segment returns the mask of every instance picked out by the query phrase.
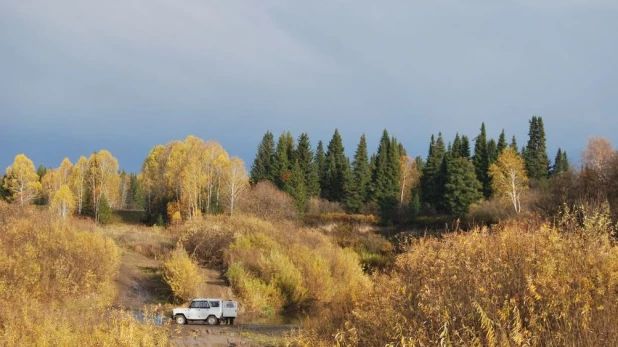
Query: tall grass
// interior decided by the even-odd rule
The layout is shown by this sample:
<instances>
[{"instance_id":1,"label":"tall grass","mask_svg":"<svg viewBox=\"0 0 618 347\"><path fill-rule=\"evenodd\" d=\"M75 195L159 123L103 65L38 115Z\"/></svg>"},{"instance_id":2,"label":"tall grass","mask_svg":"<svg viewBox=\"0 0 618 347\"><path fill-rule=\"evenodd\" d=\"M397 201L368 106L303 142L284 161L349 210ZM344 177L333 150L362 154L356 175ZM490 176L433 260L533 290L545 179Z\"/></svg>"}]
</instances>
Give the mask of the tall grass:
<instances>
[{"instance_id":1,"label":"tall grass","mask_svg":"<svg viewBox=\"0 0 618 347\"><path fill-rule=\"evenodd\" d=\"M328 345L336 344L369 346L384 345L412 346L417 345L530 346L618 346L618 250L606 235L593 234L561 233L546 224L535 226L521 223L501 224L494 233L480 228L473 232L448 235L441 239L425 238L414 241L406 252L398 257L395 268L391 273L374 276L374 289L361 296L352 312L345 317L345 323L336 328L328 330L328 322L316 319L298 343L303 344Z\"/></svg>"},{"instance_id":2,"label":"tall grass","mask_svg":"<svg viewBox=\"0 0 618 347\"><path fill-rule=\"evenodd\" d=\"M113 241L91 232L85 232L74 229L69 223L57 221L50 213L25 209L18 209L0 202L0 285L0 345L17 346L45 346L52 345L65 346L88 345L117 346L153 346L166 345L168 340L166 331L151 324L142 324L123 311L109 309L117 294L114 281L118 273L120 254L119 250Z\"/></svg>"},{"instance_id":3,"label":"tall grass","mask_svg":"<svg viewBox=\"0 0 618 347\"><path fill-rule=\"evenodd\" d=\"M241 216L230 217L222 216L208 216L201 220L188 224L180 238L189 253L194 255L203 264L218 264L227 269L227 277L233 289L240 298L245 309L267 315L284 310L297 310L309 308L324 304L347 305L369 287L368 277L363 274L357 255L351 249L342 249L329 237L316 230L306 229L299 229L292 223L281 222L276 224L253 217Z\"/></svg>"}]
</instances>

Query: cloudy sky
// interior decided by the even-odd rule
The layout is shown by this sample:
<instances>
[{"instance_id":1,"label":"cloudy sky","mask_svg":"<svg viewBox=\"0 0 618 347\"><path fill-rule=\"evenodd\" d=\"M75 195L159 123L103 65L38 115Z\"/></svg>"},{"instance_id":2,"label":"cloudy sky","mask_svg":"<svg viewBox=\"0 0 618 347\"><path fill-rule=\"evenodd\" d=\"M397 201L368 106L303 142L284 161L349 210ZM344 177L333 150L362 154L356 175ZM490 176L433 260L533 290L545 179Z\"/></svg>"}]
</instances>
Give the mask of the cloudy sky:
<instances>
[{"instance_id":1,"label":"cloudy sky","mask_svg":"<svg viewBox=\"0 0 618 347\"><path fill-rule=\"evenodd\" d=\"M527 141L528 121L533 115L543 116L551 159L559 146L567 150L572 161L577 161L589 135L603 136L618 144L618 0L443 0L407 1L177 0L0 0L0 169L8 167L17 153L24 153L38 165L57 167L65 156L73 161L100 149L108 149L118 158L122 169L137 172L151 147L191 135L219 141L231 155L241 156L249 167L265 130L278 134L289 129L296 138L301 132L308 132L315 148L318 140L328 142L335 128L340 128L347 154L352 155L361 133L366 133L372 152L384 128L398 138L412 155L426 156L430 134L441 131L450 140L456 132L474 137L484 121L490 136L497 137L503 128L522 145Z\"/></svg>"}]
</instances>

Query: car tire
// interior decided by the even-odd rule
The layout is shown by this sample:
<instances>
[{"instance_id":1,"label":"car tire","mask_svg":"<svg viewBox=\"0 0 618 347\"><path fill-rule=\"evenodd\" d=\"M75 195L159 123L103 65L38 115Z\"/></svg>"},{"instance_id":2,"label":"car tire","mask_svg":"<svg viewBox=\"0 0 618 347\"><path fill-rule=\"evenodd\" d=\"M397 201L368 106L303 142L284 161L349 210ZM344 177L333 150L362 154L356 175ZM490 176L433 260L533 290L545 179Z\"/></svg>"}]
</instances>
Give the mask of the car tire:
<instances>
[{"instance_id":1,"label":"car tire","mask_svg":"<svg viewBox=\"0 0 618 347\"><path fill-rule=\"evenodd\" d=\"M207 324L211 325L215 325L218 324L219 321L215 316L211 315L206 320Z\"/></svg>"},{"instance_id":2,"label":"car tire","mask_svg":"<svg viewBox=\"0 0 618 347\"><path fill-rule=\"evenodd\" d=\"M179 325L183 325L187 323L187 322L186 318L182 315L178 315L176 316L175 317L175 322Z\"/></svg>"}]
</instances>

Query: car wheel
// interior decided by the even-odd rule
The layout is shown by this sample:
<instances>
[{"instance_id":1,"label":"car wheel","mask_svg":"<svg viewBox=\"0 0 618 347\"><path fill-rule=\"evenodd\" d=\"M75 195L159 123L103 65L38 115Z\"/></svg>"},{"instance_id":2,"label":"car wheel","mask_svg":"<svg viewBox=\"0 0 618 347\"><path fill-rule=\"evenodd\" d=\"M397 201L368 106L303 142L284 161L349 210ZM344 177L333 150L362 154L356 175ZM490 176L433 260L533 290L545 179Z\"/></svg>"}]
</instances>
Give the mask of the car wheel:
<instances>
[{"instance_id":1,"label":"car wheel","mask_svg":"<svg viewBox=\"0 0 618 347\"><path fill-rule=\"evenodd\" d=\"M206 322L210 325L216 325L219 321L216 317L211 315L212 316L209 316L206 320Z\"/></svg>"},{"instance_id":2,"label":"car wheel","mask_svg":"<svg viewBox=\"0 0 618 347\"><path fill-rule=\"evenodd\" d=\"M176 323L179 325L183 325L187 323L187 322L186 318L182 315L177 315L175 318Z\"/></svg>"}]
</instances>

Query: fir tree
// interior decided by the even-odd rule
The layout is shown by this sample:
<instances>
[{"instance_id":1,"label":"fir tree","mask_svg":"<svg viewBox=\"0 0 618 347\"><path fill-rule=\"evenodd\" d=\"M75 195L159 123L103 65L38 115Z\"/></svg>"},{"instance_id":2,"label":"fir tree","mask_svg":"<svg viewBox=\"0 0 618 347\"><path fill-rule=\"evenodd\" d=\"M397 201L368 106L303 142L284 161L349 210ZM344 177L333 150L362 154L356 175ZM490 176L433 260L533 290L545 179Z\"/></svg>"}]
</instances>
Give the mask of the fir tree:
<instances>
[{"instance_id":1,"label":"fir tree","mask_svg":"<svg viewBox=\"0 0 618 347\"><path fill-rule=\"evenodd\" d=\"M488 176L489 160L487 142L485 125L486 124L482 123L481 130L480 134L476 137L475 145L473 161L476 175L477 179L481 182L483 195L487 198L489 198L491 191L491 183Z\"/></svg>"},{"instance_id":2,"label":"fir tree","mask_svg":"<svg viewBox=\"0 0 618 347\"><path fill-rule=\"evenodd\" d=\"M461 139L458 133L457 132L450 151L453 158L458 158L462 157L461 147L462 147L461 143Z\"/></svg>"},{"instance_id":3,"label":"fir tree","mask_svg":"<svg viewBox=\"0 0 618 347\"><path fill-rule=\"evenodd\" d=\"M435 207L440 203L443 193L443 187L441 184L440 174L443 160L445 153L445 148L441 133L440 133L437 140L434 140L434 136L432 134L428 156L426 162L423 166L421 182L422 201Z\"/></svg>"},{"instance_id":4,"label":"fir tree","mask_svg":"<svg viewBox=\"0 0 618 347\"><path fill-rule=\"evenodd\" d=\"M446 175L444 189L444 207L449 213L457 217L462 217L466 215L471 204L477 201L482 197L481 190L481 184L477 179L474 173L474 166L469 159L463 158L451 158L447 155L446 164Z\"/></svg>"},{"instance_id":5,"label":"fir tree","mask_svg":"<svg viewBox=\"0 0 618 347\"><path fill-rule=\"evenodd\" d=\"M470 149L470 145L469 138L465 135L463 135L461 139L461 143L460 152L461 157L466 158L470 158L471 153Z\"/></svg>"},{"instance_id":6,"label":"fir tree","mask_svg":"<svg viewBox=\"0 0 618 347\"><path fill-rule=\"evenodd\" d=\"M273 134L269 131L267 131L264 136L258 147L257 153L250 171L250 180L252 184L255 184L262 180L268 180L274 182L275 174L273 170L273 160L275 147Z\"/></svg>"},{"instance_id":7,"label":"fir tree","mask_svg":"<svg viewBox=\"0 0 618 347\"><path fill-rule=\"evenodd\" d=\"M290 133L282 133L279 137L273 163L273 171L275 174L275 183L280 189L285 190L285 186L291 175L291 162L293 154L293 139ZM291 154L290 147L292 147L292 152Z\"/></svg>"},{"instance_id":8,"label":"fir tree","mask_svg":"<svg viewBox=\"0 0 618 347\"><path fill-rule=\"evenodd\" d=\"M307 133L302 133L299 137L297 147L294 153L294 156L299 165L300 170L303 174L303 178L306 192L308 197L313 197L318 195L319 191L319 180L317 166L314 161L314 154L311 148L311 145L309 137Z\"/></svg>"},{"instance_id":9,"label":"fir tree","mask_svg":"<svg viewBox=\"0 0 618 347\"><path fill-rule=\"evenodd\" d=\"M350 176L349 160L345 155L342 140L337 128L327 148L326 159L326 184L322 188L324 197L330 201L343 202L346 195Z\"/></svg>"},{"instance_id":10,"label":"fir tree","mask_svg":"<svg viewBox=\"0 0 618 347\"><path fill-rule=\"evenodd\" d=\"M327 176L326 175L327 171L326 170L326 158L322 141L320 140L318 143L314 159L314 165L317 171L318 180L319 184L319 188L318 195L324 198L323 194L326 183Z\"/></svg>"},{"instance_id":11,"label":"fir tree","mask_svg":"<svg viewBox=\"0 0 618 347\"><path fill-rule=\"evenodd\" d=\"M551 176L553 176L561 173L566 172L569 170L569 164L566 152L564 152L559 148L556 155L553 167L552 166Z\"/></svg>"},{"instance_id":12,"label":"fir tree","mask_svg":"<svg viewBox=\"0 0 618 347\"><path fill-rule=\"evenodd\" d=\"M352 213L359 213L363 205L367 200L369 195L369 185L371 182L371 174L368 159L366 139L365 135L363 134L357 147L352 164L352 169L349 195L346 198L346 202L347 210Z\"/></svg>"},{"instance_id":13,"label":"fir tree","mask_svg":"<svg viewBox=\"0 0 618 347\"><path fill-rule=\"evenodd\" d=\"M513 135L510 145L509 146L513 151L517 152L519 151L519 150L515 135L514 137Z\"/></svg>"},{"instance_id":14,"label":"fir tree","mask_svg":"<svg viewBox=\"0 0 618 347\"><path fill-rule=\"evenodd\" d=\"M499 154L498 150L497 145L494 139L490 139L487 143L487 154L488 152L489 165L490 165L496 161Z\"/></svg>"},{"instance_id":15,"label":"fir tree","mask_svg":"<svg viewBox=\"0 0 618 347\"><path fill-rule=\"evenodd\" d=\"M523 155L528 176L531 179L541 180L547 178L549 170L549 160L547 154L545 133L542 117L533 116L530 122L529 135L529 139Z\"/></svg>"},{"instance_id":16,"label":"fir tree","mask_svg":"<svg viewBox=\"0 0 618 347\"><path fill-rule=\"evenodd\" d=\"M290 178L286 185L284 190L295 200L297 211L302 215L306 210L308 201L306 188L305 183L304 174L297 158L292 166Z\"/></svg>"},{"instance_id":17,"label":"fir tree","mask_svg":"<svg viewBox=\"0 0 618 347\"><path fill-rule=\"evenodd\" d=\"M498 140L497 147L498 157L507 147L506 137L504 129L503 129L500 135Z\"/></svg>"}]
</instances>

